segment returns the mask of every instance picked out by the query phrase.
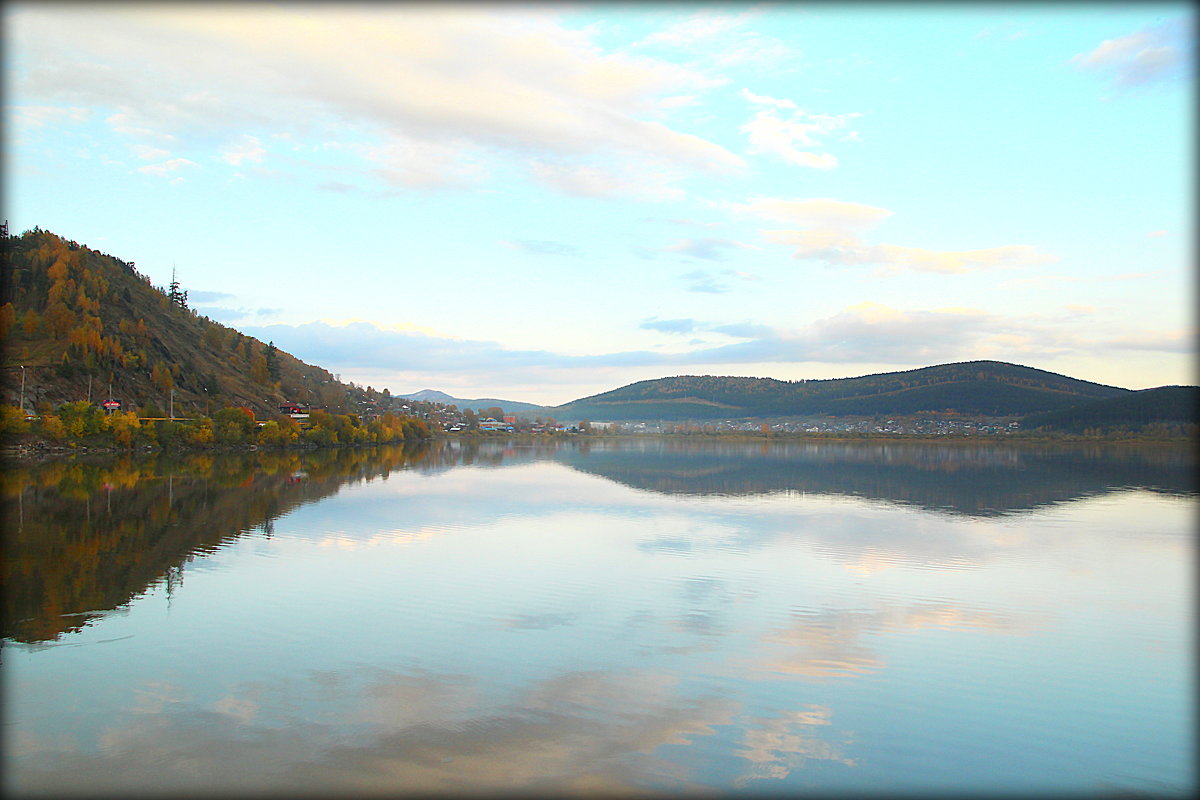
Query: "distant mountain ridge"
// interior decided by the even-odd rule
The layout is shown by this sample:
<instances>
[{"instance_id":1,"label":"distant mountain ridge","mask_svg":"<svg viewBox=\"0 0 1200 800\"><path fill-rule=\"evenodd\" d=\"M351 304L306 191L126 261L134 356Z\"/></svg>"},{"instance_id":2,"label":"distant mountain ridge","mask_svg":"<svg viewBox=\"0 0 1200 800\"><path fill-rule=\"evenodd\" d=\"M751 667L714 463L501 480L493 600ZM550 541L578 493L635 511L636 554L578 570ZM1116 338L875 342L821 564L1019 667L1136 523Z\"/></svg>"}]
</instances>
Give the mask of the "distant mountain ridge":
<instances>
[{"instance_id":1,"label":"distant mountain ridge","mask_svg":"<svg viewBox=\"0 0 1200 800\"><path fill-rule=\"evenodd\" d=\"M956 413L979 416L1018 416L1062 409L1090 401L1123 396L1132 390L1077 379L1030 367L1005 362L981 360L847 378L786 381L769 378L713 376L685 376L648 380L546 409L554 417L566 420L584 419L620 421L637 419L684 420L811 416L859 416Z\"/></svg>"},{"instance_id":2,"label":"distant mountain ridge","mask_svg":"<svg viewBox=\"0 0 1200 800\"><path fill-rule=\"evenodd\" d=\"M1140 419L1162 419L1161 396L1092 382L1026 366L999 361L979 360L845 378L789 381L762 377L710 376L688 375L645 380L553 407L495 398L463 399L432 389L397 396L479 410L498 406L507 413L553 417L560 421L668 421L804 417L948 414L1018 418L1064 411L1091 403L1111 401L1114 415L1129 413ZM1177 392L1171 414L1179 418L1181 406ZM1037 418L1038 425L1055 426L1059 418L1051 417L1044 423Z\"/></svg>"},{"instance_id":3,"label":"distant mountain ridge","mask_svg":"<svg viewBox=\"0 0 1200 800\"><path fill-rule=\"evenodd\" d=\"M455 397L441 391L430 389L424 389L417 392L405 394L399 394L394 396L418 401L439 403L447 405L456 405L460 410L469 408L477 412L487 408L499 407L506 412L517 413L521 412L532 413L540 413L546 411L546 407L531 403L493 398L466 399Z\"/></svg>"}]
</instances>

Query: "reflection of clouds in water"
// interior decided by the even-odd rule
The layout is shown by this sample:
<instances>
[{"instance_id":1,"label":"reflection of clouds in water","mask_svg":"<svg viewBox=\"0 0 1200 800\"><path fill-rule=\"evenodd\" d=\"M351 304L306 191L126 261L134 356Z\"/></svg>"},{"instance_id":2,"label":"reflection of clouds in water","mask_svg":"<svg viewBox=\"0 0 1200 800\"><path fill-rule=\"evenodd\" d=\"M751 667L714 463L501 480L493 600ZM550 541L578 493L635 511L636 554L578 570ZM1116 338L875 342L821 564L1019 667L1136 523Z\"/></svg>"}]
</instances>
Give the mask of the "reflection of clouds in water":
<instances>
[{"instance_id":1,"label":"reflection of clouds in water","mask_svg":"<svg viewBox=\"0 0 1200 800\"><path fill-rule=\"evenodd\" d=\"M863 636L879 633L903 633L929 629L946 630L983 630L991 633L1026 634L1037 622L1031 617L947 605L919 604L914 606L885 608L872 611L842 611L828 610L798 615L785 627L773 630L760 637L761 653L748 664L753 673L770 677L801 676L813 678L840 678L877 672L887 666L873 649L862 643Z\"/></svg>"},{"instance_id":2,"label":"reflection of clouds in water","mask_svg":"<svg viewBox=\"0 0 1200 800\"><path fill-rule=\"evenodd\" d=\"M793 771L803 768L807 760L828 760L855 767L855 761L844 756L838 744L823 739L816 733L820 726L830 726L832 713L827 706L809 705L803 710L787 711L771 717L755 717L748 722L742 737L743 749L736 754L750 763L750 768L734 782L738 788L744 788L750 781L787 778Z\"/></svg>"},{"instance_id":3,"label":"reflection of clouds in water","mask_svg":"<svg viewBox=\"0 0 1200 800\"><path fill-rule=\"evenodd\" d=\"M510 630L542 630L574 623L578 616L574 614L547 613L539 614L520 614L507 619L502 622L503 627Z\"/></svg>"},{"instance_id":4,"label":"reflection of clouds in water","mask_svg":"<svg viewBox=\"0 0 1200 800\"><path fill-rule=\"evenodd\" d=\"M683 697L673 675L649 672L612 673L600 671L564 673L533 684L504 703L483 703L480 683L460 676L407 675L371 669L366 680L312 674L310 686L285 682L273 688L251 683L227 694L207 709L189 703L160 714L127 714L98 733L100 751L79 742L23 740L27 763L21 766L21 789L54 793L175 791L316 793L553 791L626 792L649 788L694 791L702 787L684 766L656 754L663 745L689 745L733 721L740 705L722 697ZM318 699L316 711L296 695Z\"/></svg>"},{"instance_id":5,"label":"reflection of clouds in water","mask_svg":"<svg viewBox=\"0 0 1200 800\"><path fill-rule=\"evenodd\" d=\"M379 531L368 536L355 535L342 532L331 532L315 542L316 546L321 547L352 550L389 545L402 545L425 541L447 532L446 527L438 527L415 530L404 530L400 529Z\"/></svg>"},{"instance_id":6,"label":"reflection of clouds in water","mask_svg":"<svg viewBox=\"0 0 1200 800\"><path fill-rule=\"evenodd\" d=\"M475 706L468 718L390 729L374 740L333 749L321 759L302 765L299 772L307 785L339 787L360 791L392 790L453 792L511 790L605 792L629 791L645 785L696 789L678 767L652 755L662 744L690 744L696 737L712 735L714 725L729 724L736 709L730 701L718 699L689 700L678 696L674 677L650 672L614 674L597 671L559 674L531 686L510 703L486 711Z\"/></svg>"},{"instance_id":7,"label":"reflection of clouds in water","mask_svg":"<svg viewBox=\"0 0 1200 800\"><path fill-rule=\"evenodd\" d=\"M1048 508L1022 511L1022 518L1000 515L973 517L941 510L919 510L908 504L840 495L791 493L713 498L700 495L671 495L635 490L610 478L577 472L563 464L541 462L494 469L464 468L441 474L437 481L416 473L397 472L386 482L363 486L353 494L370 493L371 502L348 505L337 497L304 511L307 528L327 538L326 547L350 548L426 543L452 532L492 531L500 520L520 518L540 530L558 524L564 534L578 535L586 522L579 509L600 509L607 522L605 536L612 542L634 533L633 547L650 557L696 560L717 553L743 554L778 547L806 547L862 576L898 568L972 570L987 566L1016 549L1027 550L1029 559L1076 543L1057 535L1026 538L1021 520L1050 512ZM837 453L846 461L887 464L900 460L927 464L995 463L1019 458L1014 452L980 452L932 447L871 448L847 447ZM347 532L345 513L353 512L357 533Z\"/></svg>"},{"instance_id":8,"label":"reflection of clouds in water","mask_svg":"<svg viewBox=\"0 0 1200 800\"><path fill-rule=\"evenodd\" d=\"M236 697L228 695L214 704L214 708L217 712L231 717L242 723L249 723L253 721L259 712L259 705L250 699L243 697Z\"/></svg>"},{"instance_id":9,"label":"reflection of clouds in water","mask_svg":"<svg viewBox=\"0 0 1200 800\"><path fill-rule=\"evenodd\" d=\"M190 701L190 695L183 687L176 684L159 681L155 681L146 684L135 690L135 704L132 710L136 713L149 714L160 714L169 707Z\"/></svg>"}]
</instances>

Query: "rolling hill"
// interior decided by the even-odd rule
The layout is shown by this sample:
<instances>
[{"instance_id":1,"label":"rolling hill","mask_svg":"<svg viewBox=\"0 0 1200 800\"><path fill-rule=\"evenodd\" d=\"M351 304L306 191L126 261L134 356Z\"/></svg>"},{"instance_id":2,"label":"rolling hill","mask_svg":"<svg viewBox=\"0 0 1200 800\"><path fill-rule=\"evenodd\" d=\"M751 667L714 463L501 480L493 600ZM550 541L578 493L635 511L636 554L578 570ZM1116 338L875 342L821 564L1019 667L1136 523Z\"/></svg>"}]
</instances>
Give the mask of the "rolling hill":
<instances>
[{"instance_id":1,"label":"rolling hill","mask_svg":"<svg viewBox=\"0 0 1200 800\"><path fill-rule=\"evenodd\" d=\"M954 412L965 415L990 416L1018 416L1067 408L1085 402L1130 394L1130 390L1081 380L1025 366L995 361L971 361L841 379L785 381L768 378L685 376L644 381L547 409L548 413L565 420L591 419L604 420L658 419L665 420L808 416L859 416Z\"/></svg>"},{"instance_id":2,"label":"rolling hill","mask_svg":"<svg viewBox=\"0 0 1200 800\"><path fill-rule=\"evenodd\" d=\"M1140 431L1152 426L1173 426L1195 424L1200 417L1200 386L1165 386L1128 393L1121 396L1089 402L1059 410L1029 415L1022 419L1022 427L1027 430L1060 431L1070 433L1082 433L1088 430L1103 433L1119 430Z\"/></svg>"}]
</instances>

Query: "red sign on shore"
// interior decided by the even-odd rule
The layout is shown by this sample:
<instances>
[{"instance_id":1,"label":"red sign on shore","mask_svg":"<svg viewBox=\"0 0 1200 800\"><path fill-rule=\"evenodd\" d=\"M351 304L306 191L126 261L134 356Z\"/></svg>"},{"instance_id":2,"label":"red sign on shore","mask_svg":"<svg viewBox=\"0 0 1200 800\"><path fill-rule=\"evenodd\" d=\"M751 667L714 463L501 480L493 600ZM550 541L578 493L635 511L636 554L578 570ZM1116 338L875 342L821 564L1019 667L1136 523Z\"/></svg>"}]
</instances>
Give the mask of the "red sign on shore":
<instances>
[{"instance_id":1,"label":"red sign on shore","mask_svg":"<svg viewBox=\"0 0 1200 800\"><path fill-rule=\"evenodd\" d=\"M121 408L121 403L119 401L111 400L107 400L101 404L103 408L110 411L113 410Z\"/></svg>"}]
</instances>

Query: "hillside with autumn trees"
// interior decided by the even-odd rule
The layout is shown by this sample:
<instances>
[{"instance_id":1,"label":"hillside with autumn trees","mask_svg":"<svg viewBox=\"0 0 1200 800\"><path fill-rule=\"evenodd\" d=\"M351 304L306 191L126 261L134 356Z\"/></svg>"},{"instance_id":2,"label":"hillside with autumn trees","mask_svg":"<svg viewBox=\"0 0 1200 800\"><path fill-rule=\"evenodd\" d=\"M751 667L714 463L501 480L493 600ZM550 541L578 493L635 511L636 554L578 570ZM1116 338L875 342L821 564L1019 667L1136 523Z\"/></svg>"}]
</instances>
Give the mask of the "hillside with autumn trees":
<instances>
[{"instance_id":1,"label":"hillside with autumn trees","mask_svg":"<svg viewBox=\"0 0 1200 800\"><path fill-rule=\"evenodd\" d=\"M213 438L219 439L222 415L230 437L244 440L258 437L257 422L274 421L277 427L291 431L291 419L279 414L279 406L293 404L317 408L316 425L337 441L370 440L361 417L381 417L397 405L388 391L341 383L325 370L199 314L187 304L187 292L176 283L159 288L133 264L38 228L11 236L3 232L3 268L0 276L0 342L3 344L2 406L10 411L54 417L76 437L109 426L96 405L111 398L121 403L120 414L150 419L168 415L213 428ZM423 423L411 420L406 435L428 434ZM404 438L405 431L397 418L390 439ZM22 423L15 418L3 424L11 428ZM234 436L238 428L256 436ZM44 433L56 438L53 424Z\"/></svg>"}]
</instances>

